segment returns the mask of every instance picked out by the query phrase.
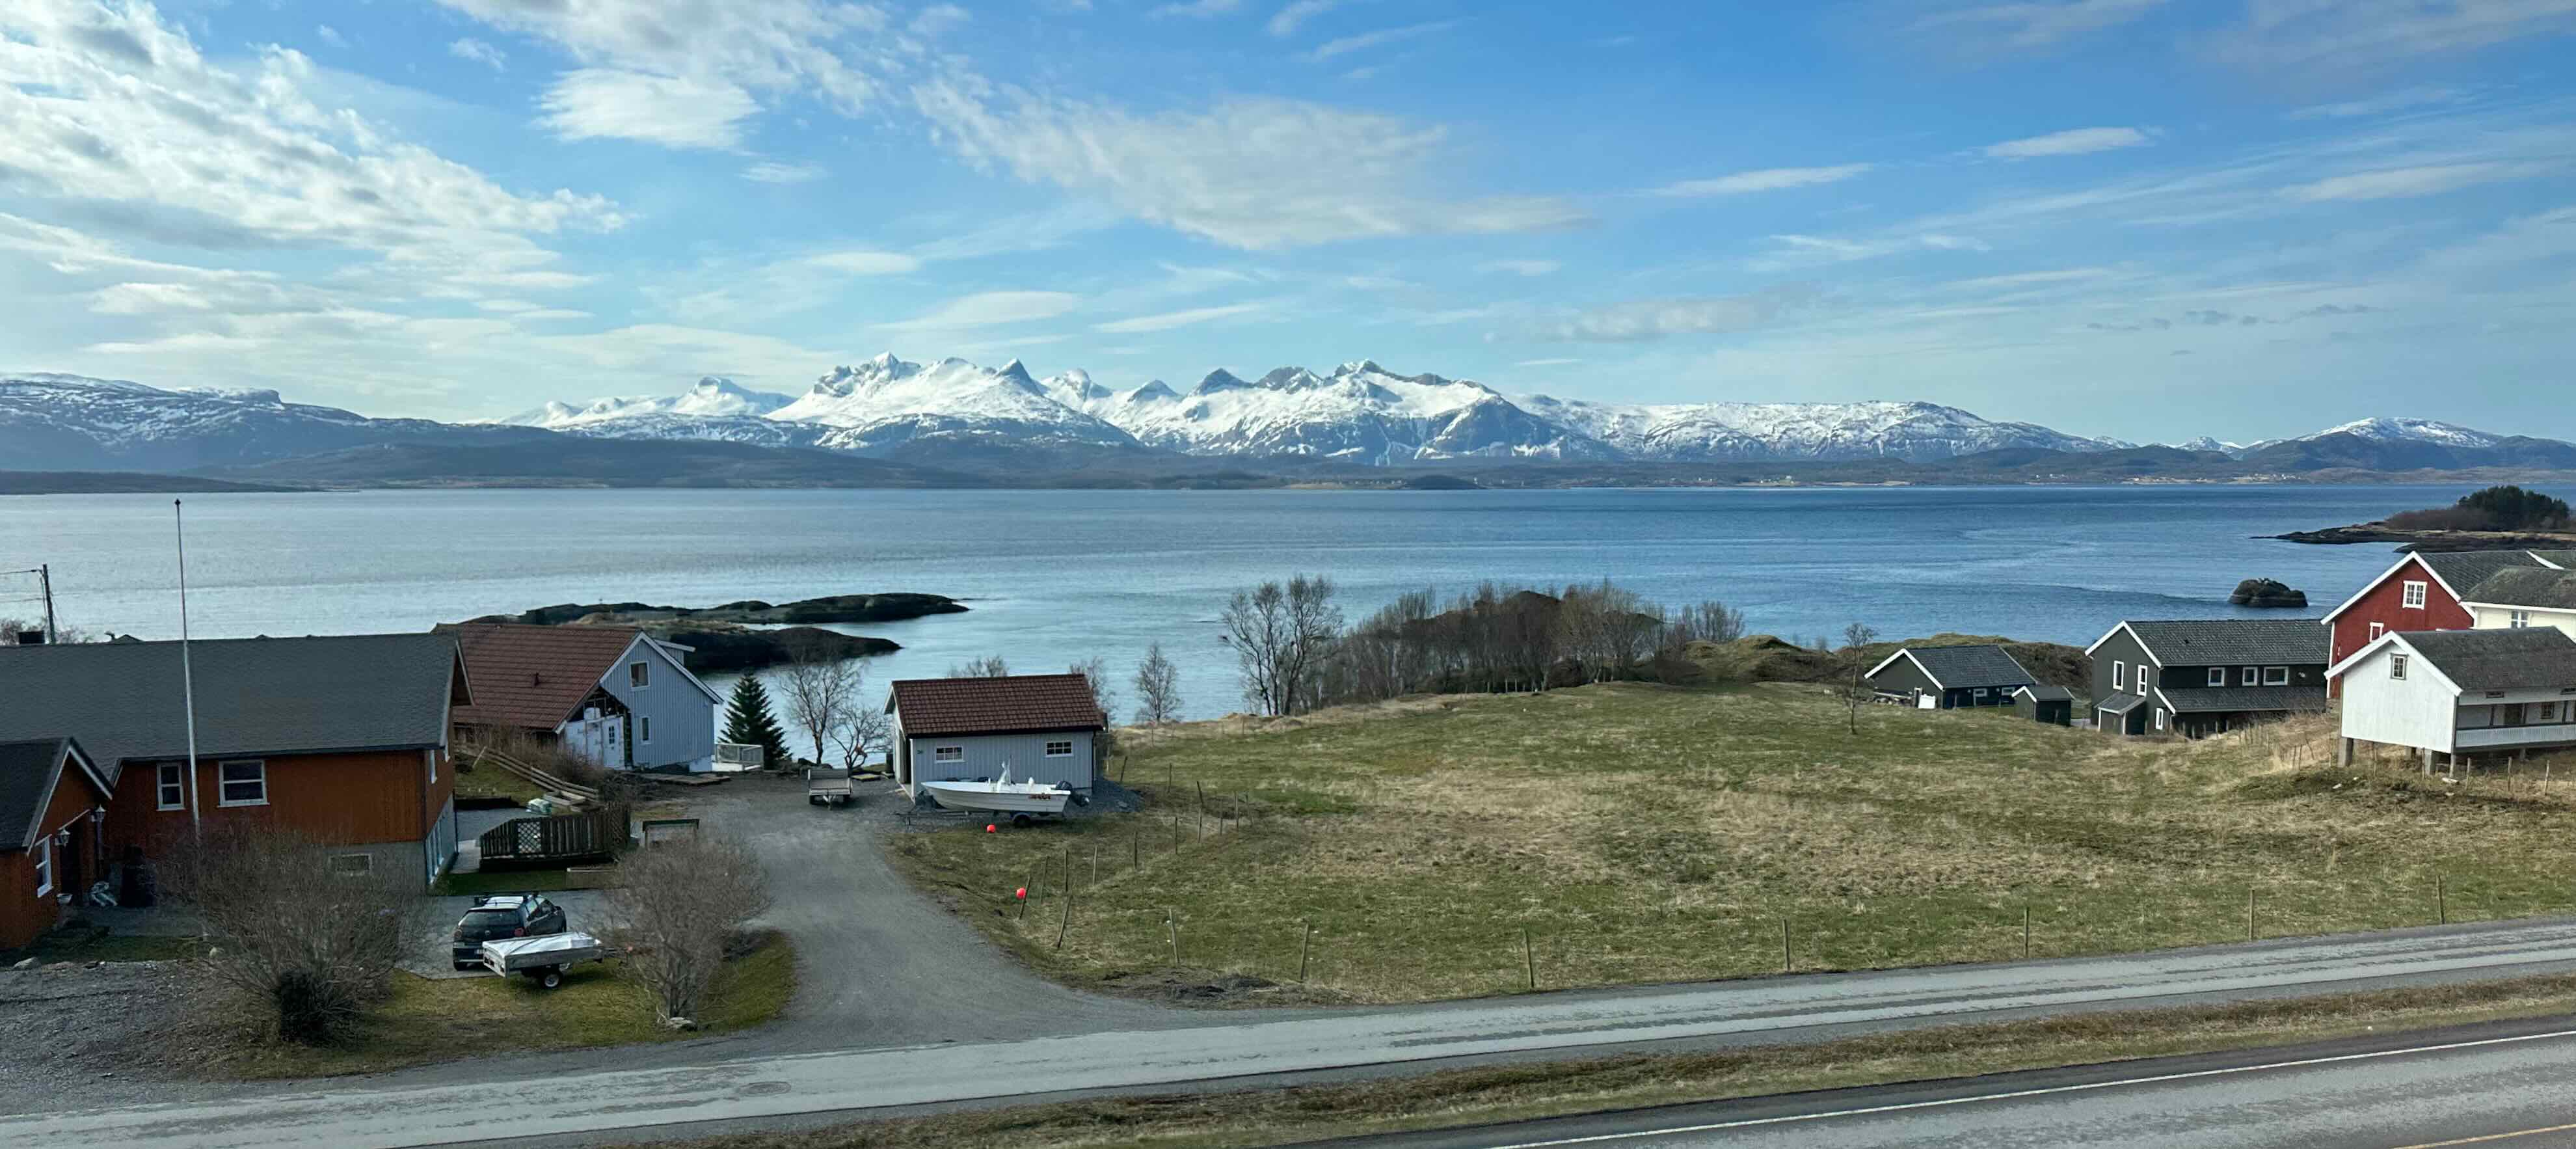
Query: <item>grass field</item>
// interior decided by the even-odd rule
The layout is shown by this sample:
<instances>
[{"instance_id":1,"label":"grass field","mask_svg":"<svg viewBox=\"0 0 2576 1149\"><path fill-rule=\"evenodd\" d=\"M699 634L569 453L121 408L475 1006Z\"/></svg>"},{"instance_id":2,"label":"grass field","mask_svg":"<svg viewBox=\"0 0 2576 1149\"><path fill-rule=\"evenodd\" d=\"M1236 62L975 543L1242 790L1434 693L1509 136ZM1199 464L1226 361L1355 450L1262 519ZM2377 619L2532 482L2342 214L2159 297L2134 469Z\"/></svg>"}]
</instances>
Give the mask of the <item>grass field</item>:
<instances>
[{"instance_id":1,"label":"grass field","mask_svg":"<svg viewBox=\"0 0 2576 1149\"><path fill-rule=\"evenodd\" d=\"M774 933L749 952L729 962L718 978L712 1010L697 1019L697 1034L664 1030L655 1024L652 998L617 973L615 959L569 969L561 987L548 991L526 977L423 978L406 973L395 974L392 998L373 1013L359 1039L340 1047L316 1048L270 1044L246 1049L224 1068L232 1077L279 1078L366 1073L469 1056L650 1042L761 1025L774 1018L793 995L796 980L793 945Z\"/></svg>"},{"instance_id":2,"label":"grass field","mask_svg":"<svg viewBox=\"0 0 2576 1149\"><path fill-rule=\"evenodd\" d=\"M2557 876L2576 817L2576 783L2521 773L2444 782L2389 764L2331 769L2322 719L2194 743L2115 739L1983 713L1864 708L1854 736L1840 702L1818 687L1772 684L1722 692L1620 684L1535 695L1421 700L1282 723L1211 723L1131 737L1126 783L1149 796L1147 811L988 834L978 825L893 838L896 864L1035 967L1074 983L1183 994L1239 974L1284 985L1233 998L1402 1001L1503 993L1547 989L1776 973L1787 963L1800 971L1994 960L2030 953L2053 957L2245 939L2250 893L2256 932L2270 937L2576 909L2576 885Z\"/></svg>"}]
</instances>

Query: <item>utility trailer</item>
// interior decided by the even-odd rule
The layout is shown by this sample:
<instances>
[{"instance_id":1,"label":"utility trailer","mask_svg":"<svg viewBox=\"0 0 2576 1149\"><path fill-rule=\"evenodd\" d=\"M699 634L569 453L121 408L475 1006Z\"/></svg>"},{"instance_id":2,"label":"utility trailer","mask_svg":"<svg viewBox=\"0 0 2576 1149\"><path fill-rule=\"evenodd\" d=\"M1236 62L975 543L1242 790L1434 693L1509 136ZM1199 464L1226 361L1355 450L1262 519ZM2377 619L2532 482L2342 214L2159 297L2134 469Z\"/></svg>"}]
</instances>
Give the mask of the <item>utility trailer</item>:
<instances>
[{"instance_id":1,"label":"utility trailer","mask_svg":"<svg viewBox=\"0 0 2576 1149\"><path fill-rule=\"evenodd\" d=\"M852 771L848 769L813 767L806 770L809 803L815 805L838 806L850 803L857 796Z\"/></svg>"},{"instance_id":2,"label":"utility trailer","mask_svg":"<svg viewBox=\"0 0 2576 1149\"><path fill-rule=\"evenodd\" d=\"M497 975L521 974L539 982L544 988L551 989L561 985L563 971L571 965L603 959L608 949L594 936L576 931L543 936L499 939L482 943L481 952L484 965Z\"/></svg>"}]
</instances>

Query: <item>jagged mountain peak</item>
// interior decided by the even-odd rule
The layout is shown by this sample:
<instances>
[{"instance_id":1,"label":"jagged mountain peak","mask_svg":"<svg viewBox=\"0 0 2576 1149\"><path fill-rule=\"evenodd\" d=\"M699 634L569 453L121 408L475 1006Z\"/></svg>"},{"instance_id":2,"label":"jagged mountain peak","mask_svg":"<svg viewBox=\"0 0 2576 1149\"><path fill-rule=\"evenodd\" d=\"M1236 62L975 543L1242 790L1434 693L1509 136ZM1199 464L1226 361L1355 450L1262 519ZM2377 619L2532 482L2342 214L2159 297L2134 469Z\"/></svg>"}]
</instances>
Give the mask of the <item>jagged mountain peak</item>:
<instances>
[{"instance_id":1,"label":"jagged mountain peak","mask_svg":"<svg viewBox=\"0 0 2576 1149\"><path fill-rule=\"evenodd\" d=\"M1219 368L1208 373L1192 390L1192 395L1207 395L1223 391L1246 388L1252 386L1223 368Z\"/></svg>"}]
</instances>

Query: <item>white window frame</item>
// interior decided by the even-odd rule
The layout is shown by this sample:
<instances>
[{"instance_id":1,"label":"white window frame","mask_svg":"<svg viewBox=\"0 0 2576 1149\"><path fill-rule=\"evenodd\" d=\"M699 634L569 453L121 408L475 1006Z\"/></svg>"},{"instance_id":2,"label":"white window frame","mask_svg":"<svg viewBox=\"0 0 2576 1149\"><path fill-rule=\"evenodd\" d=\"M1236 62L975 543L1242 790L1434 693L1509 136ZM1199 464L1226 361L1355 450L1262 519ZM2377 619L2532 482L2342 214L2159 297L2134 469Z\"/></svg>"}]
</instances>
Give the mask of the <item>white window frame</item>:
<instances>
[{"instance_id":1,"label":"white window frame","mask_svg":"<svg viewBox=\"0 0 2576 1149\"><path fill-rule=\"evenodd\" d=\"M268 804L268 781L266 777L264 759L234 759L217 761L219 807L263 806ZM258 768L258 775L255 781L259 789L259 797L253 800L233 800L229 787L254 781L228 778L227 771L236 766L249 766Z\"/></svg>"},{"instance_id":2,"label":"white window frame","mask_svg":"<svg viewBox=\"0 0 2576 1149\"><path fill-rule=\"evenodd\" d=\"M1973 692L1974 699L1984 701L1990 697L1990 688L1975 688Z\"/></svg>"},{"instance_id":3,"label":"white window frame","mask_svg":"<svg viewBox=\"0 0 2576 1149\"><path fill-rule=\"evenodd\" d=\"M2427 609L2429 583L2423 581L2412 580L2402 583L2402 607L2406 609Z\"/></svg>"},{"instance_id":4,"label":"white window frame","mask_svg":"<svg viewBox=\"0 0 2576 1149\"><path fill-rule=\"evenodd\" d=\"M186 768L184 763L161 763L156 766L155 784L156 790L156 809L163 811L179 810L186 808Z\"/></svg>"},{"instance_id":5,"label":"white window frame","mask_svg":"<svg viewBox=\"0 0 2576 1149\"><path fill-rule=\"evenodd\" d=\"M2241 666L2240 671L2240 686L2255 686L2260 684L2261 678L2261 669L2256 666Z\"/></svg>"},{"instance_id":6,"label":"white window frame","mask_svg":"<svg viewBox=\"0 0 2576 1149\"><path fill-rule=\"evenodd\" d=\"M2386 624L2379 622L2371 622L2369 626L2369 640L2375 641L2384 635L2387 630Z\"/></svg>"},{"instance_id":7,"label":"white window frame","mask_svg":"<svg viewBox=\"0 0 2576 1149\"><path fill-rule=\"evenodd\" d=\"M2162 731L2168 728L2167 712L2160 707L2154 710L2154 723L2155 729Z\"/></svg>"},{"instance_id":8,"label":"white window frame","mask_svg":"<svg viewBox=\"0 0 2576 1149\"><path fill-rule=\"evenodd\" d=\"M945 763L949 764L962 763L965 757L963 745L951 745L947 746L933 746L933 763Z\"/></svg>"},{"instance_id":9,"label":"white window frame","mask_svg":"<svg viewBox=\"0 0 2576 1149\"><path fill-rule=\"evenodd\" d=\"M2508 611L2508 628L2528 628L2530 624L2530 612L2522 610Z\"/></svg>"},{"instance_id":10,"label":"white window frame","mask_svg":"<svg viewBox=\"0 0 2576 1149\"><path fill-rule=\"evenodd\" d=\"M40 836L32 853L36 878L36 896L40 897L51 893L54 887L52 835L47 834Z\"/></svg>"},{"instance_id":11,"label":"white window frame","mask_svg":"<svg viewBox=\"0 0 2576 1149\"><path fill-rule=\"evenodd\" d=\"M639 742L646 744L652 743L650 715L639 715Z\"/></svg>"},{"instance_id":12,"label":"white window frame","mask_svg":"<svg viewBox=\"0 0 2576 1149\"><path fill-rule=\"evenodd\" d=\"M2226 685L2226 672L2224 667L2210 667L2208 673L2208 687L2222 687Z\"/></svg>"},{"instance_id":13,"label":"white window frame","mask_svg":"<svg viewBox=\"0 0 2576 1149\"><path fill-rule=\"evenodd\" d=\"M629 664L630 687L638 690L649 689L651 684L651 675L649 669L649 660L639 660Z\"/></svg>"},{"instance_id":14,"label":"white window frame","mask_svg":"<svg viewBox=\"0 0 2576 1149\"><path fill-rule=\"evenodd\" d=\"M1060 757L1071 757L1074 752L1074 741L1070 739L1064 740L1050 740L1044 744L1044 756L1049 758Z\"/></svg>"},{"instance_id":15,"label":"white window frame","mask_svg":"<svg viewBox=\"0 0 2576 1149\"><path fill-rule=\"evenodd\" d=\"M2290 669L2286 666L2268 666L2263 668L2262 686L2287 686L2290 681Z\"/></svg>"},{"instance_id":16,"label":"white window frame","mask_svg":"<svg viewBox=\"0 0 2576 1149\"><path fill-rule=\"evenodd\" d=\"M2409 656L2404 653L2391 653L2389 663L2389 679L2402 681L2407 679L2409 666Z\"/></svg>"},{"instance_id":17,"label":"white window frame","mask_svg":"<svg viewBox=\"0 0 2576 1149\"><path fill-rule=\"evenodd\" d=\"M2114 673L2113 692L2125 692L2127 688L2127 679L2126 672L2127 664L2123 661L2115 660L2113 665Z\"/></svg>"}]
</instances>

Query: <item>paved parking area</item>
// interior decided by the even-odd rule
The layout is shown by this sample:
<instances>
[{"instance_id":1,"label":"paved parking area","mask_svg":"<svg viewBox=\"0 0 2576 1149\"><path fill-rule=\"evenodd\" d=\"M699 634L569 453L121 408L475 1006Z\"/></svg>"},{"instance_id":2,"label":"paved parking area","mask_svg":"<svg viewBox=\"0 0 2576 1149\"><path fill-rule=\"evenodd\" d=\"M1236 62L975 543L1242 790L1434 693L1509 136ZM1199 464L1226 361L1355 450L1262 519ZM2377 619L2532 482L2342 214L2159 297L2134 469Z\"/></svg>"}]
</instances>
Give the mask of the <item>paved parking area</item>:
<instances>
[{"instance_id":1,"label":"paved parking area","mask_svg":"<svg viewBox=\"0 0 2576 1149\"><path fill-rule=\"evenodd\" d=\"M450 946L455 925L473 904L471 896L424 897L415 926L415 940L402 968L428 978L495 976L480 970L459 970L454 967ZM595 933L605 922L605 894L596 890L548 891L543 895L564 907L569 930Z\"/></svg>"}]
</instances>

